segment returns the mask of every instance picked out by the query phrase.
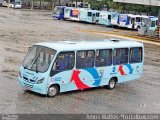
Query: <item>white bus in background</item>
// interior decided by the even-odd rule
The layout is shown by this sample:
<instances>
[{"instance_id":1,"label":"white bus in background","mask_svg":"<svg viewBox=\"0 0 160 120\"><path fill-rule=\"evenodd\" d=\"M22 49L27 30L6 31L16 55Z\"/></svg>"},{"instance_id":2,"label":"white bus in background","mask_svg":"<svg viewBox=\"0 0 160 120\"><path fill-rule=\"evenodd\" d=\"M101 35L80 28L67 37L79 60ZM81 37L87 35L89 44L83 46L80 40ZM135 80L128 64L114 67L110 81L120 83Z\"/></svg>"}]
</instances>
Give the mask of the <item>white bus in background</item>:
<instances>
[{"instance_id":1,"label":"white bus in background","mask_svg":"<svg viewBox=\"0 0 160 120\"><path fill-rule=\"evenodd\" d=\"M126 14L120 14L118 20L118 26L121 27L132 29L136 29L140 28L141 24L142 16L140 15Z\"/></svg>"},{"instance_id":2,"label":"white bus in background","mask_svg":"<svg viewBox=\"0 0 160 120\"><path fill-rule=\"evenodd\" d=\"M9 5L9 0L0 0L0 6L8 7L8 4L10 8L21 8L22 6L22 1L20 0L10 0L10 4Z\"/></svg>"}]
</instances>

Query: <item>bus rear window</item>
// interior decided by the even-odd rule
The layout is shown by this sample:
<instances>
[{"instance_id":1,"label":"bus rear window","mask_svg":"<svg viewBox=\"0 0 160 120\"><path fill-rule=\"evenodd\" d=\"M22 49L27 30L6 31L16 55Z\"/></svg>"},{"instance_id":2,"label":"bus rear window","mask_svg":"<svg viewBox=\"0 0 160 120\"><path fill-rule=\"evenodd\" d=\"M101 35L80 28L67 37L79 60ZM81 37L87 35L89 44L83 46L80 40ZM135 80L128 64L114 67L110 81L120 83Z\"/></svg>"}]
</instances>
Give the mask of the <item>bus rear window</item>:
<instances>
[{"instance_id":1,"label":"bus rear window","mask_svg":"<svg viewBox=\"0 0 160 120\"><path fill-rule=\"evenodd\" d=\"M137 63L142 62L142 48L140 47L134 47L136 48L132 48L130 49L130 53L129 62L132 63Z\"/></svg>"}]
</instances>

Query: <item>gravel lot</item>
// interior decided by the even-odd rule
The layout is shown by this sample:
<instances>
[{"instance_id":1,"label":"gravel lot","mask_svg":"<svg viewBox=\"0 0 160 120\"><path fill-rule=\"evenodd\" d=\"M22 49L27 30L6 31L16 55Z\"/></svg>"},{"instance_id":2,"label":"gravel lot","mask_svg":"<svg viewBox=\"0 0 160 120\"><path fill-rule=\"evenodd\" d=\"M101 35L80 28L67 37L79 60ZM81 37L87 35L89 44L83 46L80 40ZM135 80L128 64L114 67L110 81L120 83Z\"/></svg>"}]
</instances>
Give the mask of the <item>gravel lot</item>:
<instances>
[{"instance_id":1,"label":"gravel lot","mask_svg":"<svg viewBox=\"0 0 160 120\"><path fill-rule=\"evenodd\" d=\"M111 91L104 88L97 88L88 90L72 92L63 93L54 98L49 98L30 92L25 92L19 87L17 79L18 71L24 57L27 51L29 46L33 45L34 43L46 41L65 40L100 40L110 38L110 37L79 32L77 29L88 29L106 31L113 29L89 24L67 21L53 20L51 16L53 14L49 11L44 11L16 10L0 7L0 74L0 113L11 113L15 114L20 113L36 113L45 113L43 114L52 113L160 113L160 78L159 74L160 68L160 47L155 45L145 44L145 58L144 73L142 78L137 81L132 81L117 85L116 89Z\"/></svg>"}]
</instances>

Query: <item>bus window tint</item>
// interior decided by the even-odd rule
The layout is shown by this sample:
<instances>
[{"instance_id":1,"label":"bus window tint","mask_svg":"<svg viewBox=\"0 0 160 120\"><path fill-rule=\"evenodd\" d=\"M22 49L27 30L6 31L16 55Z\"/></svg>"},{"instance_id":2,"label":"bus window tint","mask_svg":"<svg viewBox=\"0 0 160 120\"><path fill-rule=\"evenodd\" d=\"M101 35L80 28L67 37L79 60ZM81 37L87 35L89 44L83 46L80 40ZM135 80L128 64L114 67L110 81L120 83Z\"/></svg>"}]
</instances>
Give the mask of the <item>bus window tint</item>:
<instances>
[{"instance_id":1,"label":"bus window tint","mask_svg":"<svg viewBox=\"0 0 160 120\"><path fill-rule=\"evenodd\" d=\"M132 63L138 63L142 61L142 48L141 47L137 47L135 48L131 48L130 51L130 58L129 62Z\"/></svg>"},{"instance_id":2,"label":"bus window tint","mask_svg":"<svg viewBox=\"0 0 160 120\"><path fill-rule=\"evenodd\" d=\"M95 65L96 67L109 66L112 64L112 50L110 49L106 50L97 50L96 53L96 60Z\"/></svg>"},{"instance_id":3,"label":"bus window tint","mask_svg":"<svg viewBox=\"0 0 160 120\"><path fill-rule=\"evenodd\" d=\"M57 57L56 62L56 71L60 71L69 70L73 69L74 65L75 57L74 52L62 52L64 53L60 53Z\"/></svg>"},{"instance_id":4,"label":"bus window tint","mask_svg":"<svg viewBox=\"0 0 160 120\"><path fill-rule=\"evenodd\" d=\"M96 17L99 17L99 14L101 13L96 13Z\"/></svg>"},{"instance_id":5,"label":"bus window tint","mask_svg":"<svg viewBox=\"0 0 160 120\"><path fill-rule=\"evenodd\" d=\"M141 22L141 18L140 17L136 17L136 22Z\"/></svg>"},{"instance_id":6,"label":"bus window tint","mask_svg":"<svg viewBox=\"0 0 160 120\"><path fill-rule=\"evenodd\" d=\"M156 25L156 21L152 21L151 23L151 27L155 27Z\"/></svg>"},{"instance_id":7,"label":"bus window tint","mask_svg":"<svg viewBox=\"0 0 160 120\"><path fill-rule=\"evenodd\" d=\"M90 12L88 12L88 16L92 16L92 13Z\"/></svg>"},{"instance_id":8,"label":"bus window tint","mask_svg":"<svg viewBox=\"0 0 160 120\"><path fill-rule=\"evenodd\" d=\"M114 65L124 64L128 63L128 48L116 48L118 49L114 49L113 62Z\"/></svg>"},{"instance_id":9,"label":"bus window tint","mask_svg":"<svg viewBox=\"0 0 160 120\"><path fill-rule=\"evenodd\" d=\"M78 51L76 57L76 68L80 69L83 68L89 68L94 67L94 63L95 51L90 51L92 50L88 51Z\"/></svg>"},{"instance_id":10,"label":"bus window tint","mask_svg":"<svg viewBox=\"0 0 160 120\"><path fill-rule=\"evenodd\" d=\"M158 27L158 20L156 20L156 24Z\"/></svg>"}]
</instances>

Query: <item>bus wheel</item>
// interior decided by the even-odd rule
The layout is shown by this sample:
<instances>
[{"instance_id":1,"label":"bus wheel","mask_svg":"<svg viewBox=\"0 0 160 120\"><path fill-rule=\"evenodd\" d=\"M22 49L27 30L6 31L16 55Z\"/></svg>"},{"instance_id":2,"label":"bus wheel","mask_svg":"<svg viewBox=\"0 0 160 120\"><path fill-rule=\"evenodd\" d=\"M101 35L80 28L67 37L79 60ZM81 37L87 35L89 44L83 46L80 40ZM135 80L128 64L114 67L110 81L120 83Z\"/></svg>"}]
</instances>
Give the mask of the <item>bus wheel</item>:
<instances>
[{"instance_id":1,"label":"bus wheel","mask_svg":"<svg viewBox=\"0 0 160 120\"><path fill-rule=\"evenodd\" d=\"M116 84L116 79L115 78L111 78L107 87L107 88L111 90L115 88Z\"/></svg>"},{"instance_id":2,"label":"bus wheel","mask_svg":"<svg viewBox=\"0 0 160 120\"><path fill-rule=\"evenodd\" d=\"M59 89L57 85L53 85L49 87L47 95L49 96L47 97L54 97L59 93Z\"/></svg>"}]
</instances>

